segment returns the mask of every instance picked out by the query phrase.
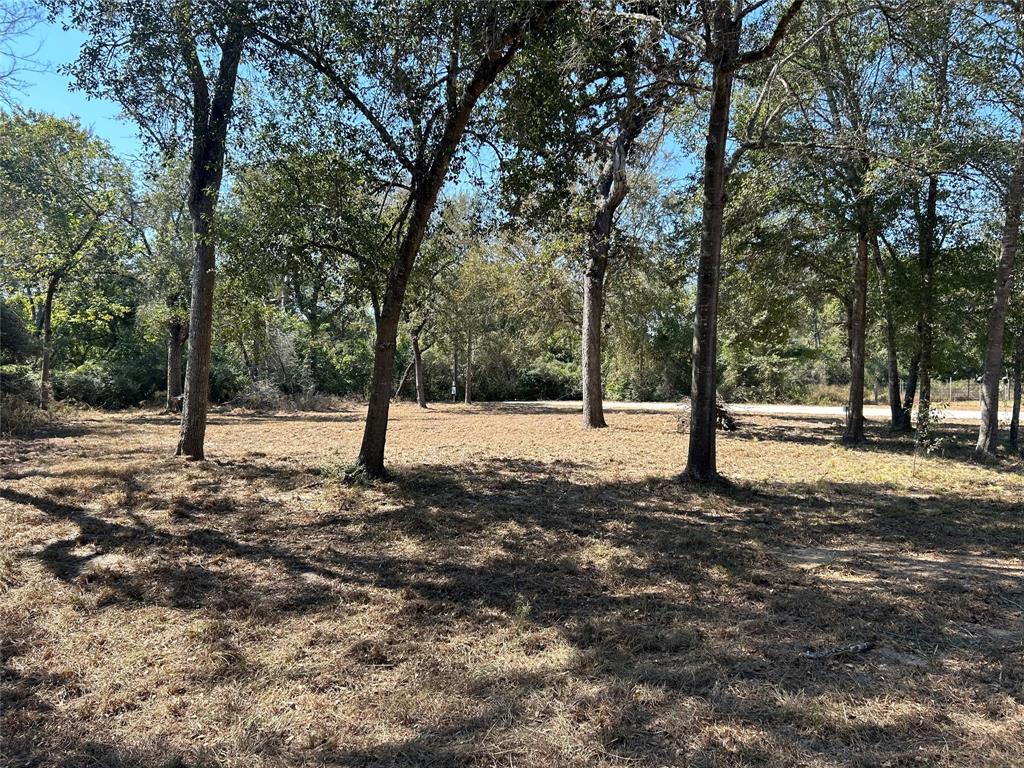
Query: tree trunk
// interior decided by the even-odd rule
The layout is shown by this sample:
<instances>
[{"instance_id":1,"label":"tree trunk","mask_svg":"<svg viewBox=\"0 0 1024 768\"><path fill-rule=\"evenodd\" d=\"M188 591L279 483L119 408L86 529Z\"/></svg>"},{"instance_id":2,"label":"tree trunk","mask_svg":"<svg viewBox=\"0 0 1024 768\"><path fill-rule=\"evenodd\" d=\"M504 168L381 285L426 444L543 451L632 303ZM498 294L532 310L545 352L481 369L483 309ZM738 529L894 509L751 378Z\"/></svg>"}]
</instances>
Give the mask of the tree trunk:
<instances>
[{"instance_id":1,"label":"tree trunk","mask_svg":"<svg viewBox=\"0 0 1024 768\"><path fill-rule=\"evenodd\" d=\"M934 292L934 268L937 216L938 179L934 174L929 176L924 218L919 239L919 264L922 282L920 342L918 426L916 440L920 448L929 437L933 336Z\"/></svg>"},{"instance_id":2,"label":"tree trunk","mask_svg":"<svg viewBox=\"0 0 1024 768\"><path fill-rule=\"evenodd\" d=\"M864 442L864 411L866 308L868 272L868 237L866 231L858 231L849 327L849 356L851 376L847 413L847 421L843 439L845 444L859 444Z\"/></svg>"},{"instance_id":3,"label":"tree trunk","mask_svg":"<svg viewBox=\"0 0 1024 768\"><path fill-rule=\"evenodd\" d=\"M603 413L602 358L602 322L604 298L603 296L606 258L592 254L584 280L582 339L582 371L583 427L588 428L602 428L607 426Z\"/></svg>"},{"instance_id":4,"label":"tree trunk","mask_svg":"<svg viewBox=\"0 0 1024 768\"><path fill-rule=\"evenodd\" d=\"M1018 331L1017 347L1014 362L1013 401L1009 434L1009 447L1015 452L1020 450L1019 431L1021 401L1022 397L1022 373L1024 373L1024 328Z\"/></svg>"},{"instance_id":5,"label":"tree trunk","mask_svg":"<svg viewBox=\"0 0 1024 768\"><path fill-rule=\"evenodd\" d=\"M420 408L427 408L427 402L425 388L425 372L423 368L422 355L418 336L413 336L412 340L414 359L414 366L417 403Z\"/></svg>"},{"instance_id":6,"label":"tree trunk","mask_svg":"<svg viewBox=\"0 0 1024 768\"><path fill-rule=\"evenodd\" d=\"M358 462L370 477L380 477L384 475L383 462L388 414L390 405L395 349L400 316L400 306L393 303L386 303L377 322L374 363L366 422Z\"/></svg>"},{"instance_id":7,"label":"tree trunk","mask_svg":"<svg viewBox=\"0 0 1024 768\"><path fill-rule=\"evenodd\" d=\"M193 233L192 287L188 339L188 350L180 432L176 454L194 460L203 460L209 396L209 375L211 356L213 307L216 259L212 227L221 185L227 144L227 132L232 112L238 69L247 38L240 19L230 26L220 45L220 61L212 96L194 40L185 28L178 29L178 39L186 64L185 69L192 86L192 136L189 175L188 205Z\"/></svg>"},{"instance_id":8,"label":"tree trunk","mask_svg":"<svg viewBox=\"0 0 1024 768\"><path fill-rule=\"evenodd\" d=\"M725 159L734 71L720 62L714 71L704 162L702 228L697 278L695 318L694 323L690 427L688 453L684 477L699 483L708 483L717 479L716 446L717 339L717 323L725 194ZM738 28L733 41L720 41L733 47L733 56L738 46Z\"/></svg>"},{"instance_id":9,"label":"tree trunk","mask_svg":"<svg viewBox=\"0 0 1024 768\"><path fill-rule=\"evenodd\" d=\"M902 409L900 428L905 431L910 431L913 427L912 415L918 386L918 377L920 358L920 352L916 351L911 360L908 370L908 377Z\"/></svg>"},{"instance_id":10,"label":"tree trunk","mask_svg":"<svg viewBox=\"0 0 1024 768\"><path fill-rule=\"evenodd\" d=\"M520 45L513 42L502 54L486 58L469 77L465 92L457 102L450 96L448 118L435 147L423 147L431 158L429 166L424 172L414 171L411 180L412 207L407 226L388 274L377 329L374 366L366 420L358 461L359 468L368 478L379 478L385 475L384 456L397 332L406 289L439 192L448 173L451 161L461 142L471 115L479 99L496 78L511 62ZM531 12L529 25L523 26L519 34L518 43L522 41L528 30L534 33L545 25L557 8L558 2L535 3L535 11Z\"/></svg>"},{"instance_id":11,"label":"tree trunk","mask_svg":"<svg viewBox=\"0 0 1024 768\"><path fill-rule=\"evenodd\" d=\"M458 359L458 341L454 334L451 339L452 349L451 372L451 402L454 403L457 398Z\"/></svg>"},{"instance_id":12,"label":"tree trunk","mask_svg":"<svg viewBox=\"0 0 1024 768\"><path fill-rule=\"evenodd\" d=\"M181 410L182 384L182 347L186 338L183 324L180 319L174 318L168 324L167 349L166 412L175 414Z\"/></svg>"},{"instance_id":13,"label":"tree trunk","mask_svg":"<svg viewBox=\"0 0 1024 768\"><path fill-rule=\"evenodd\" d=\"M467 330L467 355L465 365L465 377L464 400L465 404L471 404L472 400L472 376L473 354L472 333Z\"/></svg>"},{"instance_id":14,"label":"tree trunk","mask_svg":"<svg viewBox=\"0 0 1024 768\"><path fill-rule=\"evenodd\" d=\"M415 358L410 359L403 372L403 373L394 389L393 397L398 398L401 392L408 375L415 365Z\"/></svg>"},{"instance_id":15,"label":"tree trunk","mask_svg":"<svg viewBox=\"0 0 1024 768\"><path fill-rule=\"evenodd\" d=\"M978 456L995 455L997 448L998 424L999 388L1001 377L1005 321L1012 281L1012 275L1018 244L1021 214L1022 188L1024 184L1024 137L1018 149L1016 165L1008 183L1004 226L1001 241L1000 256L995 283L993 303L989 319L983 371L983 380L981 394L981 424L976 449Z\"/></svg>"},{"instance_id":16,"label":"tree trunk","mask_svg":"<svg viewBox=\"0 0 1024 768\"><path fill-rule=\"evenodd\" d=\"M194 244L194 255L187 359L181 423L177 454L192 460L204 459L204 445L209 397L209 375L211 360L213 307L215 276L215 250L209 231L209 217L201 214L193 218ZM211 217L213 212L211 205L208 212Z\"/></svg>"},{"instance_id":17,"label":"tree trunk","mask_svg":"<svg viewBox=\"0 0 1024 768\"><path fill-rule=\"evenodd\" d=\"M597 183L597 207L588 240L588 262L584 280L582 343L582 372L583 426L587 428L606 428L603 407L602 364L602 343L605 278L607 271L615 213L628 191L626 163L630 149L644 127L656 114L660 113L665 95L665 89L660 82L653 93L647 93L648 103L641 109L634 105L622 122L621 128L602 166Z\"/></svg>"},{"instance_id":18,"label":"tree trunk","mask_svg":"<svg viewBox=\"0 0 1024 768\"><path fill-rule=\"evenodd\" d=\"M880 291L884 307L885 330L887 354L887 381L891 428L896 429L902 425L902 400L901 396L895 321L893 314L892 299L889 282L889 275L880 251L877 235L873 235L871 241L872 250L879 280Z\"/></svg>"},{"instance_id":19,"label":"tree trunk","mask_svg":"<svg viewBox=\"0 0 1024 768\"><path fill-rule=\"evenodd\" d=\"M52 337L52 311L54 299L62 277L58 274L51 277L48 283L42 310L42 340L40 390L40 408L48 410L50 402L51 372Z\"/></svg>"}]
</instances>

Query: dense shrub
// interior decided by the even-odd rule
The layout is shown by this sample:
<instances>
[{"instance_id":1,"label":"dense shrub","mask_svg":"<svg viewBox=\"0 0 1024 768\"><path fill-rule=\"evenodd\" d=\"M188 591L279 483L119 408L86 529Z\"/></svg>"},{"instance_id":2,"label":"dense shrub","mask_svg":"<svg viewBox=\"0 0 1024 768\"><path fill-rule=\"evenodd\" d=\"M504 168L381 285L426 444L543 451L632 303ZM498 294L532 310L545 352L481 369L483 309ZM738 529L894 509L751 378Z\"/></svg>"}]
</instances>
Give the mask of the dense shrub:
<instances>
[{"instance_id":1,"label":"dense shrub","mask_svg":"<svg viewBox=\"0 0 1024 768\"><path fill-rule=\"evenodd\" d=\"M11 364L7 365L0 365L0 394L15 397L19 397L27 401L37 403L39 398L39 386L38 375L29 365L19 364Z\"/></svg>"},{"instance_id":2,"label":"dense shrub","mask_svg":"<svg viewBox=\"0 0 1024 768\"><path fill-rule=\"evenodd\" d=\"M304 363L307 370L310 386L303 388L307 391L311 388L319 392L332 395L364 397L368 391L370 375L373 363L373 351L368 338L346 340L335 342L323 337L309 339L303 351Z\"/></svg>"},{"instance_id":3,"label":"dense shrub","mask_svg":"<svg viewBox=\"0 0 1024 768\"><path fill-rule=\"evenodd\" d=\"M525 371L521 373L515 384L513 399L538 399L542 400L579 398L581 394L580 370L577 364L549 358L537 360Z\"/></svg>"},{"instance_id":4,"label":"dense shrub","mask_svg":"<svg viewBox=\"0 0 1024 768\"><path fill-rule=\"evenodd\" d=\"M210 375L210 398L212 402L219 403L229 402L240 396L251 383L242 366L235 358L219 350L215 349L212 357Z\"/></svg>"}]
</instances>

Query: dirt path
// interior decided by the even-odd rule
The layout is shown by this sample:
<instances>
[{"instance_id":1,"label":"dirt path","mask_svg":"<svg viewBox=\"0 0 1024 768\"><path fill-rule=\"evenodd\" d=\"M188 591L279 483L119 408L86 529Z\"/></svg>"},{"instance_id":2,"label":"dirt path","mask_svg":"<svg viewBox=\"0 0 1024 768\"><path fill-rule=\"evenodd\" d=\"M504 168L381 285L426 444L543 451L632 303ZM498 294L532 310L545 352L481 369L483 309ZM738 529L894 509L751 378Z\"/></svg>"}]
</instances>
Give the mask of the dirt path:
<instances>
[{"instance_id":1,"label":"dirt path","mask_svg":"<svg viewBox=\"0 0 1024 768\"><path fill-rule=\"evenodd\" d=\"M732 403L728 406L735 412L772 416L801 415L817 417L844 417L845 410L843 406L816 406L792 404L746 403ZM605 401L604 408L610 411L632 411L677 412L687 409L688 404L669 402L645 402ZM531 407L540 407L564 410L579 410L583 407L580 401L506 401L504 405ZM981 412L976 408L968 408L962 407L945 409L942 413L946 419L961 421L979 421ZM865 406L864 411L866 417L884 419L888 418L889 410L887 406ZM1011 415L1009 411L1001 411L999 418L1008 421Z\"/></svg>"}]
</instances>

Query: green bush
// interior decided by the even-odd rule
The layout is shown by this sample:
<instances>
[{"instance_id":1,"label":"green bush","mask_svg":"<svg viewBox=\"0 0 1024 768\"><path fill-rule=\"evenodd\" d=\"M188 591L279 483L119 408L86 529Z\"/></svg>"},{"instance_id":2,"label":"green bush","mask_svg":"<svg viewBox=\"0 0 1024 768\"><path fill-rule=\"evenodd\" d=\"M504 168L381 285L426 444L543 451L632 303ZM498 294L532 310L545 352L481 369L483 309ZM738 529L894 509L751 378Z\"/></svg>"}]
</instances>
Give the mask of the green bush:
<instances>
[{"instance_id":1,"label":"green bush","mask_svg":"<svg viewBox=\"0 0 1024 768\"><path fill-rule=\"evenodd\" d=\"M38 374L28 365L11 364L9 365L0 365L0 394L17 397L32 403L39 402L39 387Z\"/></svg>"},{"instance_id":2,"label":"green bush","mask_svg":"<svg viewBox=\"0 0 1024 768\"><path fill-rule=\"evenodd\" d=\"M223 403L233 400L241 395L250 384L250 380L243 370L239 362L228 354L214 350L211 363L210 376L210 398L212 402Z\"/></svg>"},{"instance_id":3,"label":"green bush","mask_svg":"<svg viewBox=\"0 0 1024 768\"><path fill-rule=\"evenodd\" d=\"M321 393L343 396L365 396L369 388L369 379L373 364L373 351L368 339L347 339L337 342L322 337L309 340L303 352L303 356L312 388Z\"/></svg>"},{"instance_id":4,"label":"green bush","mask_svg":"<svg viewBox=\"0 0 1024 768\"><path fill-rule=\"evenodd\" d=\"M119 408L135 406L150 399L161 383L160 371L152 366L139 365L137 361L127 360L99 360L87 362L69 370L55 371L53 375L53 392L57 400L68 400L89 406L105 408Z\"/></svg>"},{"instance_id":5,"label":"green bush","mask_svg":"<svg viewBox=\"0 0 1024 768\"><path fill-rule=\"evenodd\" d=\"M578 365L556 359L544 358L533 362L529 369L521 373L514 386L514 399L541 400L560 399L565 398L572 399L580 397L580 371Z\"/></svg>"}]
</instances>

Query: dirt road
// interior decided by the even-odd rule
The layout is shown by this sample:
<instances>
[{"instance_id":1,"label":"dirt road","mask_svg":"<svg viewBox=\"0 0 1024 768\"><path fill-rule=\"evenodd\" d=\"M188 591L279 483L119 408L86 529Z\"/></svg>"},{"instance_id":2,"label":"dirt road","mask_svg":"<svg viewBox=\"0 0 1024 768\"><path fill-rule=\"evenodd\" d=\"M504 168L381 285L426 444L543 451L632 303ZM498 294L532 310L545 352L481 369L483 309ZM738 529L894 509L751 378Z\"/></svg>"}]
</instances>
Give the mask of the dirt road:
<instances>
[{"instance_id":1,"label":"dirt road","mask_svg":"<svg viewBox=\"0 0 1024 768\"><path fill-rule=\"evenodd\" d=\"M803 415L817 417L835 417L842 418L844 414L844 406L817 406L790 404L732 403L728 406L735 412L777 416L794 415ZM606 400L604 404L605 410L614 411L640 411L673 412L684 410L688 407L688 403L658 402L619 402ZM961 403L955 408L948 408L940 411L945 419L960 421L980 421L980 411L978 407L968 408L966 403ZM507 401L505 405L537 406L563 410L580 410L582 406L580 401ZM889 415L888 406L865 406L864 410L866 418L887 419ZM1009 420L1011 415L1008 410L1000 411L1000 420Z\"/></svg>"}]
</instances>

